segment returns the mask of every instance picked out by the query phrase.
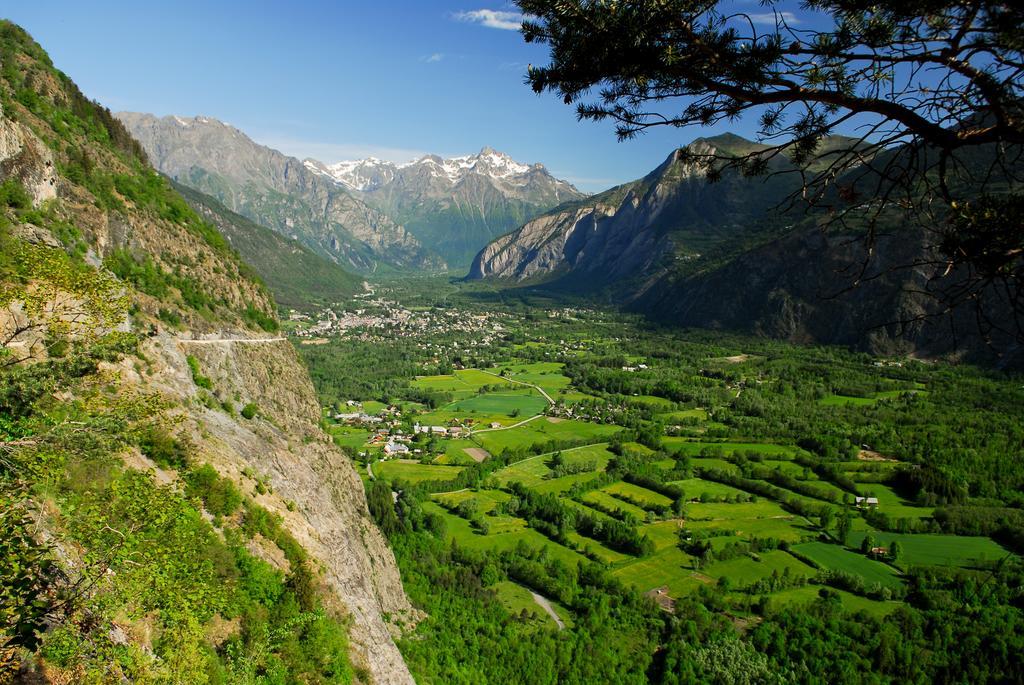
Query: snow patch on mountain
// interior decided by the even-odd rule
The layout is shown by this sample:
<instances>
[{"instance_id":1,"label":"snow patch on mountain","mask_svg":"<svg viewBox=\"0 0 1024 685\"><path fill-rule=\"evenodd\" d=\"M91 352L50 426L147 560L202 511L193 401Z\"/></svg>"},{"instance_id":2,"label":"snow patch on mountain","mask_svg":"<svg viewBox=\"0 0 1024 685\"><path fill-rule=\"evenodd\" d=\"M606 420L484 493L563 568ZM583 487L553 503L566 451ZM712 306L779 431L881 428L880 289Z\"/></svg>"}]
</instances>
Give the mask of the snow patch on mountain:
<instances>
[{"instance_id":1,"label":"snow patch on mountain","mask_svg":"<svg viewBox=\"0 0 1024 685\"><path fill-rule=\"evenodd\" d=\"M524 177L533 171L545 171L542 164L529 165L518 162L504 153L486 147L477 154L458 156L444 159L435 155L427 155L399 165L371 157L359 160L347 160L328 165L315 160L305 160L305 165L311 170L351 189L362 191L372 191L392 181L399 172L408 173L422 169L426 173L455 185L472 173L517 184L525 182Z\"/></svg>"}]
</instances>

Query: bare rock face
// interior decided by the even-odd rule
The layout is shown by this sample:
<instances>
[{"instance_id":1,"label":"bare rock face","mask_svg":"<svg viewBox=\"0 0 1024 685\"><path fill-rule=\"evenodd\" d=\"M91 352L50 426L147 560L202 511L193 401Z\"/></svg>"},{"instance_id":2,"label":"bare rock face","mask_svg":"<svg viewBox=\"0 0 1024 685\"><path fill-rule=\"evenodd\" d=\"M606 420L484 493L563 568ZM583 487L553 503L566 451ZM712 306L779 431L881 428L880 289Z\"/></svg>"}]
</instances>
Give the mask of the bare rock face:
<instances>
[{"instance_id":1,"label":"bare rock face","mask_svg":"<svg viewBox=\"0 0 1024 685\"><path fill-rule=\"evenodd\" d=\"M126 367L122 374L182 403L184 420L179 430L191 439L202 459L233 480L261 505L284 519L284 525L323 570L323 578L352 620L350 636L353 664L367 670L376 684L414 682L392 638L419 618L405 596L393 554L369 514L362 485L350 462L318 427L320 408L308 376L290 343L279 338L249 341L239 338L217 341L189 342L166 336L151 338L145 355L154 362L154 374L143 379ZM196 357L205 375L211 378L216 396L257 404L260 413L253 420L204 407L193 400L196 391L185 355ZM254 491L254 482L242 474L244 468L268 480L273 489L261 495Z\"/></svg>"},{"instance_id":2,"label":"bare rock face","mask_svg":"<svg viewBox=\"0 0 1024 685\"><path fill-rule=\"evenodd\" d=\"M52 153L30 129L5 117L0 108L0 178L7 178L13 176L19 178L35 205L57 197L57 177Z\"/></svg>"}]
</instances>

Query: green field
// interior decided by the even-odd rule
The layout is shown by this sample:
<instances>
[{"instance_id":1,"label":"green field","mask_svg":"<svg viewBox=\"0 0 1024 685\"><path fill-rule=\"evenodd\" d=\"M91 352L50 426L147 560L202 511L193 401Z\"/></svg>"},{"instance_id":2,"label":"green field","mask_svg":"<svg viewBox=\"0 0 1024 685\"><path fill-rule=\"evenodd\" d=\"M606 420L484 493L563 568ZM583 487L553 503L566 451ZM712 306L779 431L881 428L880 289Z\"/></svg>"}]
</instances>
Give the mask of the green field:
<instances>
[{"instance_id":1,"label":"green field","mask_svg":"<svg viewBox=\"0 0 1024 685\"><path fill-rule=\"evenodd\" d=\"M460 545L475 550L503 551L514 549L521 543L535 549L545 549L550 557L572 566L587 562L586 558L574 551L554 542L532 529L525 527L525 523L520 518L517 526L508 525L504 528L509 532L493 530L487 535L481 535L474 531L468 521L447 511L435 502L424 502L423 510L441 515L446 524L446 537L449 541L454 540Z\"/></svg>"},{"instance_id":2,"label":"green field","mask_svg":"<svg viewBox=\"0 0 1024 685\"><path fill-rule=\"evenodd\" d=\"M607 509L616 510L630 514L640 521L644 521L647 516L647 512L641 508L618 499L600 490L588 491L583 495L582 499L584 503L596 503Z\"/></svg>"},{"instance_id":3,"label":"green field","mask_svg":"<svg viewBox=\"0 0 1024 685\"><path fill-rule=\"evenodd\" d=\"M371 435L370 431L352 427L342 426L332 426L327 430L337 445L341 447L347 447L352 449L358 451L364 446Z\"/></svg>"},{"instance_id":4,"label":"green field","mask_svg":"<svg viewBox=\"0 0 1024 685\"><path fill-rule=\"evenodd\" d=\"M705 496L711 500L731 498L738 496L748 496L746 492L725 484L699 478L692 478L687 480L672 481L671 484L679 487L683 490L685 500L698 500Z\"/></svg>"},{"instance_id":5,"label":"green field","mask_svg":"<svg viewBox=\"0 0 1024 685\"><path fill-rule=\"evenodd\" d=\"M507 377L523 383L539 386L552 395L568 386L571 380L561 373L564 364L556 362L536 362L527 364L518 363L498 365L495 370L508 368L512 373Z\"/></svg>"},{"instance_id":6,"label":"green field","mask_svg":"<svg viewBox=\"0 0 1024 685\"><path fill-rule=\"evenodd\" d=\"M787 570L792 577L812 578L816 573L816 569L796 559L789 554L780 550L773 550L750 556L741 556L731 559L710 564L701 572L717 580L726 576L734 586L747 586L759 580L770 577L773 573L784 574Z\"/></svg>"},{"instance_id":7,"label":"green field","mask_svg":"<svg viewBox=\"0 0 1024 685\"><path fill-rule=\"evenodd\" d=\"M548 465L551 459L551 453L528 458L499 470L494 475L503 485L515 480L529 486L539 486L551 484L553 480L546 478L552 472ZM597 471L602 471L614 455L607 451L604 444L596 444L562 451L563 459L568 463L594 462ZM592 477L595 472L580 474L575 474L585 479Z\"/></svg>"},{"instance_id":8,"label":"green field","mask_svg":"<svg viewBox=\"0 0 1024 685\"><path fill-rule=\"evenodd\" d=\"M1006 558L1011 553L990 538L931 534L904 534L870 531L875 545L890 548L893 541L899 541L901 550L900 566L931 565L968 567L975 566L984 566ZM857 548L867 533L866 531L851 533L849 544Z\"/></svg>"},{"instance_id":9,"label":"green field","mask_svg":"<svg viewBox=\"0 0 1024 685\"><path fill-rule=\"evenodd\" d=\"M863 495L877 496L879 502L877 510L893 518L930 518L934 510L930 508L917 506L905 500L889 486L878 483L866 483L857 485Z\"/></svg>"},{"instance_id":10,"label":"green field","mask_svg":"<svg viewBox=\"0 0 1024 685\"><path fill-rule=\"evenodd\" d=\"M635 587L640 593L664 586L668 587L670 596L679 597L692 592L704 584L713 584L713 580L693 570L694 559L674 546L670 546L648 557L632 561L616 567L611 574L628 586Z\"/></svg>"},{"instance_id":11,"label":"green field","mask_svg":"<svg viewBox=\"0 0 1024 685\"><path fill-rule=\"evenodd\" d=\"M799 553L825 568L844 571L859 576L870 585L876 583L886 587L899 587L901 583L896 571L886 564L868 558L864 555L844 548L839 545L815 541L797 545L792 548Z\"/></svg>"},{"instance_id":12,"label":"green field","mask_svg":"<svg viewBox=\"0 0 1024 685\"><path fill-rule=\"evenodd\" d=\"M695 409L682 410L662 413L658 415L658 418L668 423L677 422L693 419L703 421L707 420L707 410L700 408L693 408Z\"/></svg>"},{"instance_id":13,"label":"green field","mask_svg":"<svg viewBox=\"0 0 1024 685\"><path fill-rule=\"evenodd\" d=\"M541 413L548 406L548 402L534 390L524 389L480 394L466 399L456 401L445 407L445 411L464 416L468 414L477 414L490 415L501 414L511 417L515 415L524 418Z\"/></svg>"},{"instance_id":14,"label":"green field","mask_svg":"<svg viewBox=\"0 0 1024 685\"><path fill-rule=\"evenodd\" d=\"M829 588L828 592L837 594L840 599L841 606L848 612L865 612L875 617L881 617L890 613L903 603L896 601L879 601L857 595L841 590ZM773 607L794 606L802 606L810 603L818 599L824 587L810 584L801 587L789 588L769 595L769 606Z\"/></svg>"},{"instance_id":15,"label":"green field","mask_svg":"<svg viewBox=\"0 0 1024 685\"><path fill-rule=\"evenodd\" d=\"M493 454L499 453L506 448L521 448L543 443L553 440L566 440L575 439L599 442L620 431L620 427L609 425L599 425L575 420L555 421L542 417L513 429L478 433L474 435L483 447Z\"/></svg>"},{"instance_id":16,"label":"green field","mask_svg":"<svg viewBox=\"0 0 1024 685\"><path fill-rule=\"evenodd\" d=\"M693 456L697 456L704 448L719 449L725 454L729 454L749 452L755 452L766 455L793 455L799 451L797 447L770 443L722 441L697 441L679 437L667 437L662 440L666 451Z\"/></svg>"},{"instance_id":17,"label":"green field","mask_svg":"<svg viewBox=\"0 0 1024 685\"><path fill-rule=\"evenodd\" d=\"M828 395L819 401L820 404L826 406L870 406L877 402L877 398L870 398L839 395Z\"/></svg>"},{"instance_id":18,"label":"green field","mask_svg":"<svg viewBox=\"0 0 1024 685\"><path fill-rule=\"evenodd\" d=\"M613 495L621 495L633 500L656 506L668 506L672 504L672 500L666 496L648 489L626 482L621 481L602 488L603 492Z\"/></svg>"},{"instance_id":19,"label":"green field","mask_svg":"<svg viewBox=\"0 0 1024 685\"><path fill-rule=\"evenodd\" d=\"M449 480L462 471L463 467L457 466L433 465L426 465L395 460L390 460L376 463L372 467L375 476L385 480L401 480L413 483L417 483L432 480Z\"/></svg>"}]
</instances>

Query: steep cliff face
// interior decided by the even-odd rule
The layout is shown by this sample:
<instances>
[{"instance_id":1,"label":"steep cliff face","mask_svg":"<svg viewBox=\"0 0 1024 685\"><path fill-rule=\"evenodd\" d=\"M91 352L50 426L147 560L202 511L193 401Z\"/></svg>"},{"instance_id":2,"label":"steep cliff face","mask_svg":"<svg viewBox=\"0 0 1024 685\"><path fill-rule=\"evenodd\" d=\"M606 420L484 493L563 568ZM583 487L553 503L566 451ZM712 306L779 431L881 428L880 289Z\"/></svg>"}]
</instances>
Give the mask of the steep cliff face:
<instances>
[{"instance_id":1,"label":"steep cliff face","mask_svg":"<svg viewBox=\"0 0 1024 685\"><path fill-rule=\"evenodd\" d=\"M376 683L413 683L392 638L415 621L416 615L405 596L391 550L370 517L361 483L350 462L319 428L320 407L306 371L288 340L228 337L191 341L163 334L149 340L143 352L152 362L152 374L139 375L126 360L120 370L126 379L174 401L181 434L204 437L195 444L203 460L234 481L264 508L282 517L285 526L323 570L323 579L352 618L350 633L354 665L366 668ZM204 406L187 362L188 355L196 359L217 398L243 405L253 403L260 409L252 420ZM243 471L255 474L271 486L261 495Z\"/></svg>"},{"instance_id":2,"label":"steep cliff face","mask_svg":"<svg viewBox=\"0 0 1024 685\"><path fill-rule=\"evenodd\" d=\"M45 475L46 488L0 473L0 520L34 554L54 555L54 566L39 566L33 602L47 610L29 623L24 654L0 649L0 680L19 669L40 682L83 682L87 673L153 682L171 674L179 682L208 682L211 673L261 667L255 659L271 657L277 670L319 668L318 677L341 678L345 669L332 663L286 663L260 628L278 612L298 613L299 595L308 610L301 621L325 620L310 607L320 606L331 621L350 617L348 644L357 682L412 683L391 634L417 619L402 590L395 561L368 513L362 486L352 467L318 427L320 409L306 371L288 341L275 336L275 305L266 289L217 230L197 215L149 165L140 146L110 113L85 98L20 27L0 21L0 414L4 457L36 466L19 472ZM97 558L110 564L60 611L46 609L70 579L88 573ZM200 476L223 493L238 487L245 499L218 513L205 495L192 489ZM53 638L81 646L62 661L33 651ZM174 530L196 549L159 550ZM7 515L10 504L31 514L32 530ZM257 572L245 546L271 566ZM275 541L260 538L259 527L280 532ZM239 589L258 575L257 591ZM288 591L292 608L275 604ZM111 551L131 546L123 560ZM0 645L10 636L0 624ZM160 452L164 464L146 457Z\"/></svg>"},{"instance_id":3,"label":"steep cliff face","mask_svg":"<svg viewBox=\"0 0 1024 685\"><path fill-rule=\"evenodd\" d=\"M1019 347L996 326L978 325L976 302L966 302L946 312L943 293L955 293L963 273L944 273L944 261L934 253L935 235L900 223L899 217L884 218L870 255L855 213L847 218L845 229L830 224L827 212L785 211L787 198L800 187L797 175L781 173L762 179L728 173L712 184L677 151L647 177L553 211L488 244L476 257L467 278L488 278L603 295L658 321L675 325L736 330L798 341L850 345L878 353L955 355L988 360L998 351L1001 363L1019 363ZM697 153L729 156L758 150L758 145L729 134L691 144ZM995 322L1010 312L1003 295L992 288L981 298L988 316ZM782 173L793 168L786 160L776 159L772 170ZM830 140L824 150L838 143Z\"/></svg>"},{"instance_id":4,"label":"steep cliff face","mask_svg":"<svg viewBox=\"0 0 1024 685\"><path fill-rule=\"evenodd\" d=\"M425 248L402 226L355 197L342 186L308 169L301 161L256 143L234 127L208 117L187 118L123 112L117 115L143 146L157 169L177 181L215 198L230 209L280 233L298 240L314 250L348 268L371 273L382 266L405 268L431 269L444 267L442 260Z\"/></svg>"},{"instance_id":5,"label":"steep cliff face","mask_svg":"<svg viewBox=\"0 0 1024 685\"><path fill-rule=\"evenodd\" d=\"M708 184L700 173L677 150L647 177L557 209L492 242L477 255L471 267L468 278L493 277L514 280L549 278L554 275L589 279L598 286L616 280L642 278L653 269L676 260L692 260L745 232L773 203L777 202L793 184L783 179L749 181L729 176L717 184ZM734 136L693 143L696 152L726 154L735 145Z\"/></svg>"}]
</instances>

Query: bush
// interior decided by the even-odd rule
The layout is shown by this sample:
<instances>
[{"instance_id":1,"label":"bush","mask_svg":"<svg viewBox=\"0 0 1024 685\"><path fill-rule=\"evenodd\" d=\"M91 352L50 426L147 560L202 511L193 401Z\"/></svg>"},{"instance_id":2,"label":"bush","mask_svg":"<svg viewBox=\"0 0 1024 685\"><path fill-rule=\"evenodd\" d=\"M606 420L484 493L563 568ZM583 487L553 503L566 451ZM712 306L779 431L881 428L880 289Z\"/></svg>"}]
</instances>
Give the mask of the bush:
<instances>
[{"instance_id":1,"label":"bush","mask_svg":"<svg viewBox=\"0 0 1024 685\"><path fill-rule=\"evenodd\" d=\"M209 390L213 389L212 381L201 373L198 359L190 354L187 358L187 362L189 366L194 383L197 387Z\"/></svg>"},{"instance_id":2,"label":"bush","mask_svg":"<svg viewBox=\"0 0 1024 685\"><path fill-rule=\"evenodd\" d=\"M250 402L244 406L240 414L245 418L249 420L253 419L256 415L258 411L258 407L256 403Z\"/></svg>"},{"instance_id":3,"label":"bush","mask_svg":"<svg viewBox=\"0 0 1024 685\"><path fill-rule=\"evenodd\" d=\"M20 181L16 178L11 177L5 180L0 186L0 206L5 206L17 209L30 209L32 206L31 198Z\"/></svg>"},{"instance_id":4,"label":"bush","mask_svg":"<svg viewBox=\"0 0 1024 685\"><path fill-rule=\"evenodd\" d=\"M221 477L212 466L205 464L200 467L189 472L185 477L187 495L200 498L203 502L204 507L215 516L229 516L239 509L243 501L241 493L232 481Z\"/></svg>"},{"instance_id":5,"label":"bush","mask_svg":"<svg viewBox=\"0 0 1024 685\"><path fill-rule=\"evenodd\" d=\"M187 464L187 448L170 434L167 430L160 426L154 425L148 427L139 437L138 444L140 451L162 468L184 468Z\"/></svg>"}]
</instances>

